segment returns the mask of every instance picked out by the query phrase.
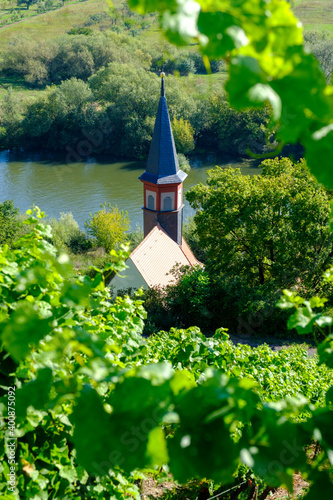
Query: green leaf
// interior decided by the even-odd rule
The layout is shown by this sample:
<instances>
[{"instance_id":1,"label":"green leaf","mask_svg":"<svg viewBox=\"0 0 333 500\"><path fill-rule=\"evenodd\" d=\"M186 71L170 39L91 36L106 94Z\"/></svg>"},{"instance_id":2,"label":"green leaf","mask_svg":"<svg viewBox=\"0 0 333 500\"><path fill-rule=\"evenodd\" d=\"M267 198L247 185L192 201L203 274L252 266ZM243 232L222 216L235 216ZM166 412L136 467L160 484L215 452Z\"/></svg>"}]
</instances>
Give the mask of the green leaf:
<instances>
[{"instance_id":1,"label":"green leaf","mask_svg":"<svg viewBox=\"0 0 333 500\"><path fill-rule=\"evenodd\" d=\"M326 364L328 367L333 368L333 334L330 334L330 335L326 337L324 341L319 344L318 349L318 353L321 365L322 364Z\"/></svg>"},{"instance_id":2,"label":"green leaf","mask_svg":"<svg viewBox=\"0 0 333 500\"><path fill-rule=\"evenodd\" d=\"M159 427L156 427L149 433L147 446L146 451L146 456L147 464L154 466L156 465L161 466L169 462L165 437L163 430Z\"/></svg>"},{"instance_id":3,"label":"green leaf","mask_svg":"<svg viewBox=\"0 0 333 500\"><path fill-rule=\"evenodd\" d=\"M96 475L104 475L108 474L108 470L111 469L121 461L121 455L120 451L114 450L109 446L110 440L110 417L105 411L101 399L91 387L85 385L81 393L76 406L70 419L74 425L74 432L73 439L77 453L77 458L80 464L89 472Z\"/></svg>"},{"instance_id":4,"label":"green leaf","mask_svg":"<svg viewBox=\"0 0 333 500\"><path fill-rule=\"evenodd\" d=\"M307 334L312 332L313 325L318 316L312 313L305 307L299 307L289 318L287 324L288 329L296 328L298 334Z\"/></svg>"},{"instance_id":5,"label":"green leaf","mask_svg":"<svg viewBox=\"0 0 333 500\"><path fill-rule=\"evenodd\" d=\"M262 105L267 101L269 101L272 107L273 112L273 116L276 121L280 118L281 114L281 100L278 94L273 90L271 86L267 84L258 83L250 88L248 92L249 97L252 104L258 105Z\"/></svg>"},{"instance_id":6,"label":"green leaf","mask_svg":"<svg viewBox=\"0 0 333 500\"><path fill-rule=\"evenodd\" d=\"M29 354L30 350L38 345L40 340L46 336L51 330L48 319L41 319L30 302L25 300L18 303L16 309L11 316L5 327L1 336L6 349L16 361L19 361Z\"/></svg>"},{"instance_id":7,"label":"green leaf","mask_svg":"<svg viewBox=\"0 0 333 500\"><path fill-rule=\"evenodd\" d=\"M24 385L16 391L16 410L17 416L22 417L26 416L26 411L29 406L33 406L37 410L43 410L49 399L49 395L53 379L52 374L52 370L49 368L45 368L38 370L36 379Z\"/></svg>"}]
</instances>

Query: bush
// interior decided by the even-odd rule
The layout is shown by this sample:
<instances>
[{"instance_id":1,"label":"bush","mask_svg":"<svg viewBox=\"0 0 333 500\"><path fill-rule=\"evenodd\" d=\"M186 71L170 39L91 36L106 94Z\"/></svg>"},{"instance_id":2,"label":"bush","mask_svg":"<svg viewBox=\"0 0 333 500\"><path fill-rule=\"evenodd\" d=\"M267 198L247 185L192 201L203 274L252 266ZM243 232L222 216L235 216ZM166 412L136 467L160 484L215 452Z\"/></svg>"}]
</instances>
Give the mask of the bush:
<instances>
[{"instance_id":1,"label":"bush","mask_svg":"<svg viewBox=\"0 0 333 500\"><path fill-rule=\"evenodd\" d=\"M188 160L184 154L178 153L177 155L179 166L181 170L188 174L190 172L191 168L191 166Z\"/></svg>"},{"instance_id":2,"label":"bush","mask_svg":"<svg viewBox=\"0 0 333 500\"><path fill-rule=\"evenodd\" d=\"M127 212L121 211L115 205L114 207L109 204L103 203L105 204L101 205L102 210L90 215L90 220L84 224L88 232L95 240L97 246L101 246L108 252L119 247L125 240L125 232L129 229L130 223Z\"/></svg>"},{"instance_id":3,"label":"bush","mask_svg":"<svg viewBox=\"0 0 333 500\"><path fill-rule=\"evenodd\" d=\"M75 254L84 253L85 253L93 248L93 244L90 238L88 238L86 234L84 232L80 232L73 235L70 239L66 244L71 252Z\"/></svg>"},{"instance_id":4,"label":"bush","mask_svg":"<svg viewBox=\"0 0 333 500\"><path fill-rule=\"evenodd\" d=\"M19 209L15 208L12 200L6 200L2 203L0 203L0 245L6 244L11 245L18 235L21 225L19 215L20 214Z\"/></svg>"},{"instance_id":5,"label":"bush","mask_svg":"<svg viewBox=\"0 0 333 500\"><path fill-rule=\"evenodd\" d=\"M176 117L172 121L172 127L176 148L179 153L187 153L193 150L195 145L193 135L194 137L194 130L189 121L182 118L181 117L178 121Z\"/></svg>"},{"instance_id":6,"label":"bush","mask_svg":"<svg viewBox=\"0 0 333 500\"><path fill-rule=\"evenodd\" d=\"M53 236L53 243L58 249L65 250L64 246L69 246L71 240L77 238L81 235L81 232L78 224L75 220L72 213L68 212L69 213L61 213L59 219L51 218L49 222L52 228Z\"/></svg>"}]
</instances>

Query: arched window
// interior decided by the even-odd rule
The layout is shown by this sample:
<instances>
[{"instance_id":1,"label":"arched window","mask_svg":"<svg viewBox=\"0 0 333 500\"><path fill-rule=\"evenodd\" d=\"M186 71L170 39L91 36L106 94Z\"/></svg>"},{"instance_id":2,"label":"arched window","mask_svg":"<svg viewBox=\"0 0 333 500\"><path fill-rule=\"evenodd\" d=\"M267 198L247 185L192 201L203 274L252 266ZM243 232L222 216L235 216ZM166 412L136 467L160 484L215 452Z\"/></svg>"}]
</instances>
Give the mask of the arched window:
<instances>
[{"instance_id":1,"label":"arched window","mask_svg":"<svg viewBox=\"0 0 333 500\"><path fill-rule=\"evenodd\" d=\"M148 206L147 208L151 210L154 210L155 209L155 205L154 198L152 195L149 195L148 198Z\"/></svg>"},{"instance_id":2,"label":"arched window","mask_svg":"<svg viewBox=\"0 0 333 500\"><path fill-rule=\"evenodd\" d=\"M166 196L168 197L165 197L164 202L164 208L163 206L164 211L167 211L172 210L172 201L170 196Z\"/></svg>"}]
</instances>

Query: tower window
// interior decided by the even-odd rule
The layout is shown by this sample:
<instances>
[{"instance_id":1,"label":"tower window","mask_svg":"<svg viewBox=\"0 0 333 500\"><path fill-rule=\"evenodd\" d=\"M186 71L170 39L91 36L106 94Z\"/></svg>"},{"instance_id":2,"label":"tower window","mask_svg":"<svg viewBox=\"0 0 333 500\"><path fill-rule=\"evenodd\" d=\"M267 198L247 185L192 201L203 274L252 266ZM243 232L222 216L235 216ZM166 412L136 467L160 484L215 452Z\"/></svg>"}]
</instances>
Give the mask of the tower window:
<instances>
[{"instance_id":1,"label":"tower window","mask_svg":"<svg viewBox=\"0 0 333 500\"><path fill-rule=\"evenodd\" d=\"M151 210L155 210L155 201L153 196L151 195L149 195L148 198L148 204L147 208Z\"/></svg>"},{"instance_id":2,"label":"tower window","mask_svg":"<svg viewBox=\"0 0 333 500\"><path fill-rule=\"evenodd\" d=\"M167 211L172 210L172 201L170 196L168 196L164 198L164 203L163 207L164 211Z\"/></svg>"}]
</instances>

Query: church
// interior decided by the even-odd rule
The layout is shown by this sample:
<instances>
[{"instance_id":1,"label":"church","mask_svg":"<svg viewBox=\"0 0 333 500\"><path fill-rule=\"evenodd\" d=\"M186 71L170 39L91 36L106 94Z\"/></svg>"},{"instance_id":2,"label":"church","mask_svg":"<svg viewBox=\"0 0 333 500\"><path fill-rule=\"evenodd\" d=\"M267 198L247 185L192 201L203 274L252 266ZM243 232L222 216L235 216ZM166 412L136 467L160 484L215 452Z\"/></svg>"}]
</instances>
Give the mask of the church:
<instances>
[{"instance_id":1,"label":"church","mask_svg":"<svg viewBox=\"0 0 333 500\"><path fill-rule=\"evenodd\" d=\"M174 282L175 278L170 272L172 268L178 264L190 266L201 265L197 260L182 235L183 215L183 183L187 175L179 167L165 94L164 72L161 76L161 93L146 170L139 178L143 185L143 207L144 239L130 255L126 262L128 268L114 277L110 284L115 293L120 290L130 288L136 289L140 288L163 287Z\"/></svg>"}]
</instances>

